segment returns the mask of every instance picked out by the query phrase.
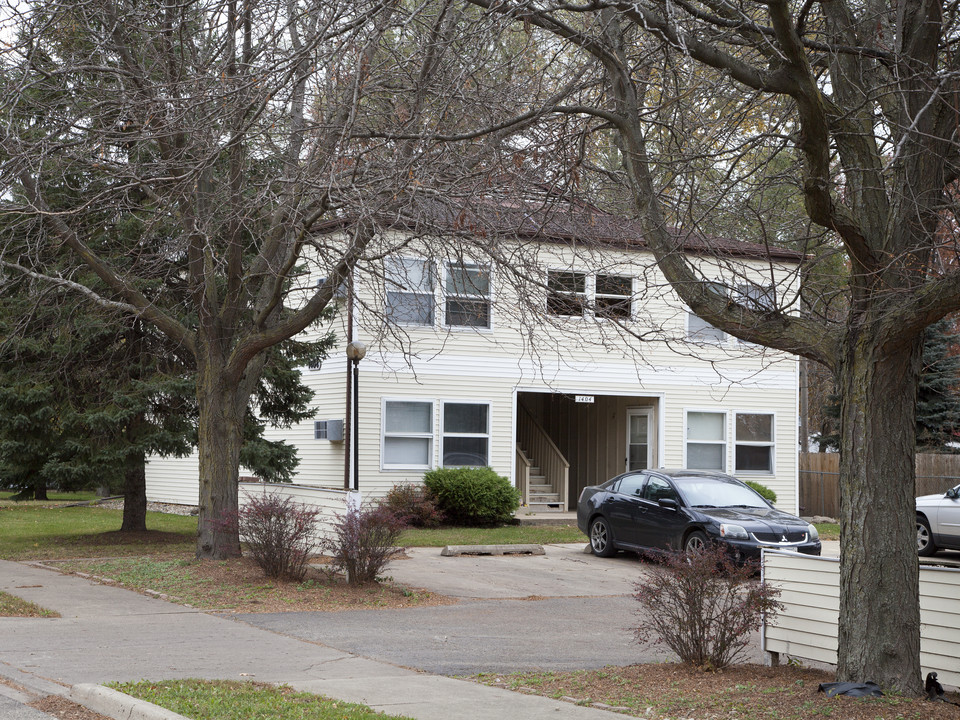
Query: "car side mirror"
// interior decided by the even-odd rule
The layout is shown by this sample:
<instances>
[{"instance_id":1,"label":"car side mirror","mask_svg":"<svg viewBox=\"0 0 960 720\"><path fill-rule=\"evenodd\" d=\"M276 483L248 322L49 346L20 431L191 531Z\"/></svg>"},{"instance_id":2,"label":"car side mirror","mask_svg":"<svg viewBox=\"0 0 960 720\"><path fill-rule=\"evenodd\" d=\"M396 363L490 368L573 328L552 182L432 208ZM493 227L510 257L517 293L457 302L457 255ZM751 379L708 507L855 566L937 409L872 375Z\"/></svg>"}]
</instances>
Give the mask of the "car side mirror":
<instances>
[{"instance_id":1,"label":"car side mirror","mask_svg":"<svg viewBox=\"0 0 960 720\"><path fill-rule=\"evenodd\" d=\"M663 498L658 501L659 507L676 511L679 510L679 504L677 500L670 498Z\"/></svg>"},{"instance_id":2,"label":"car side mirror","mask_svg":"<svg viewBox=\"0 0 960 720\"><path fill-rule=\"evenodd\" d=\"M948 499L958 499L958 492L956 488L952 488L946 491L945 496Z\"/></svg>"}]
</instances>

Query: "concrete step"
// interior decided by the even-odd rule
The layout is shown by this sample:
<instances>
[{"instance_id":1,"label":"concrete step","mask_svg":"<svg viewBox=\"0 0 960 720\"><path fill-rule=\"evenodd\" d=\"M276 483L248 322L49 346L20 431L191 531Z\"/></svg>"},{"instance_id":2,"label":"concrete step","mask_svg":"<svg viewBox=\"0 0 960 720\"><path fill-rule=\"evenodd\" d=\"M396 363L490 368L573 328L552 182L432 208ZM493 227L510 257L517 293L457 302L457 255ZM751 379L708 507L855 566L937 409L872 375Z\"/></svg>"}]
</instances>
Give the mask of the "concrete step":
<instances>
[{"instance_id":1,"label":"concrete step","mask_svg":"<svg viewBox=\"0 0 960 720\"><path fill-rule=\"evenodd\" d=\"M535 494L531 493L529 497L529 503L560 503L561 499L559 493L539 493Z\"/></svg>"},{"instance_id":2,"label":"concrete step","mask_svg":"<svg viewBox=\"0 0 960 720\"><path fill-rule=\"evenodd\" d=\"M526 511L533 513L563 513L567 511L559 500L554 501L542 502L535 501L531 499L527 506Z\"/></svg>"}]
</instances>

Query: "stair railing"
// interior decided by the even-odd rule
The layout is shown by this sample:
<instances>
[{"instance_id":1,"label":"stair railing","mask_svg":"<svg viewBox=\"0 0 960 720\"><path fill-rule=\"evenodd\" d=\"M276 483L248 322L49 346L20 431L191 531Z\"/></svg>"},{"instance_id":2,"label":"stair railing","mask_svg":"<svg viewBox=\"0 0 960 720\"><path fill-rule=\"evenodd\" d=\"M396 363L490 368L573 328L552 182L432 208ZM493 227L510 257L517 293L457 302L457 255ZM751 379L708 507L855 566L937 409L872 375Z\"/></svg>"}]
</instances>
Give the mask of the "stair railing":
<instances>
[{"instance_id":1,"label":"stair railing","mask_svg":"<svg viewBox=\"0 0 960 720\"><path fill-rule=\"evenodd\" d=\"M563 508L566 509L569 478L569 463L541 425L526 408L518 403L519 414L518 431L518 443L530 459L538 464L553 492L559 494Z\"/></svg>"}]
</instances>

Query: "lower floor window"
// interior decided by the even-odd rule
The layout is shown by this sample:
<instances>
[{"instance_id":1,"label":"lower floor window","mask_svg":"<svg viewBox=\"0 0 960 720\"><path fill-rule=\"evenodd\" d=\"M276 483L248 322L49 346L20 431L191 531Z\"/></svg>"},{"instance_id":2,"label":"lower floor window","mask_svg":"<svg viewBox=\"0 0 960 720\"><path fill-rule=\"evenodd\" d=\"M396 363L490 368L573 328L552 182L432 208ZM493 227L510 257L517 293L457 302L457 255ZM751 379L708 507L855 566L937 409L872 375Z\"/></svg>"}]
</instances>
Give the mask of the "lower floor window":
<instances>
[{"instance_id":1,"label":"lower floor window","mask_svg":"<svg viewBox=\"0 0 960 720\"><path fill-rule=\"evenodd\" d=\"M427 469L432 466L433 452L433 401L403 401L385 400L384 404L383 417L383 443L382 464L384 468L406 468Z\"/></svg>"},{"instance_id":2,"label":"lower floor window","mask_svg":"<svg viewBox=\"0 0 960 720\"><path fill-rule=\"evenodd\" d=\"M735 472L752 472L768 474L772 474L774 470L774 444L773 415L766 413L737 413L735 425L736 429Z\"/></svg>"},{"instance_id":3,"label":"lower floor window","mask_svg":"<svg viewBox=\"0 0 960 720\"><path fill-rule=\"evenodd\" d=\"M709 412L689 411L686 415L686 467L692 469L701 469L726 471L726 414L721 412Z\"/></svg>"},{"instance_id":4,"label":"lower floor window","mask_svg":"<svg viewBox=\"0 0 960 720\"><path fill-rule=\"evenodd\" d=\"M442 466L489 466L489 405L484 403L443 402Z\"/></svg>"}]
</instances>

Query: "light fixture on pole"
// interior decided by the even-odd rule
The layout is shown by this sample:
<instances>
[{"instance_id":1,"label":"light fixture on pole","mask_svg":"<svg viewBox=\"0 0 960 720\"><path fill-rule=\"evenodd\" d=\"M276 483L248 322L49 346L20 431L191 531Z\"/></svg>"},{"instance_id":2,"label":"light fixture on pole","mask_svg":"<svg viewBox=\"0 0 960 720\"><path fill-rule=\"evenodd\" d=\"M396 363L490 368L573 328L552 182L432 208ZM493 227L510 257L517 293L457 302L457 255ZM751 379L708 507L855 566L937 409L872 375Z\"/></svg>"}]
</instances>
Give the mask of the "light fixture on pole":
<instances>
[{"instance_id":1,"label":"light fixture on pole","mask_svg":"<svg viewBox=\"0 0 960 720\"><path fill-rule=\"evenodd\" d=\"M352 442L353 456L353 477L352 488L354 492L359 492L359 479L358 466L359 462L358 439L359 415L359 395L358 366L360 361L365 357L367 350L366 345L359 341L350 341L346 347L346 354L348 359L353 365L353 414Z\"/></svg>"}]
</instances>

